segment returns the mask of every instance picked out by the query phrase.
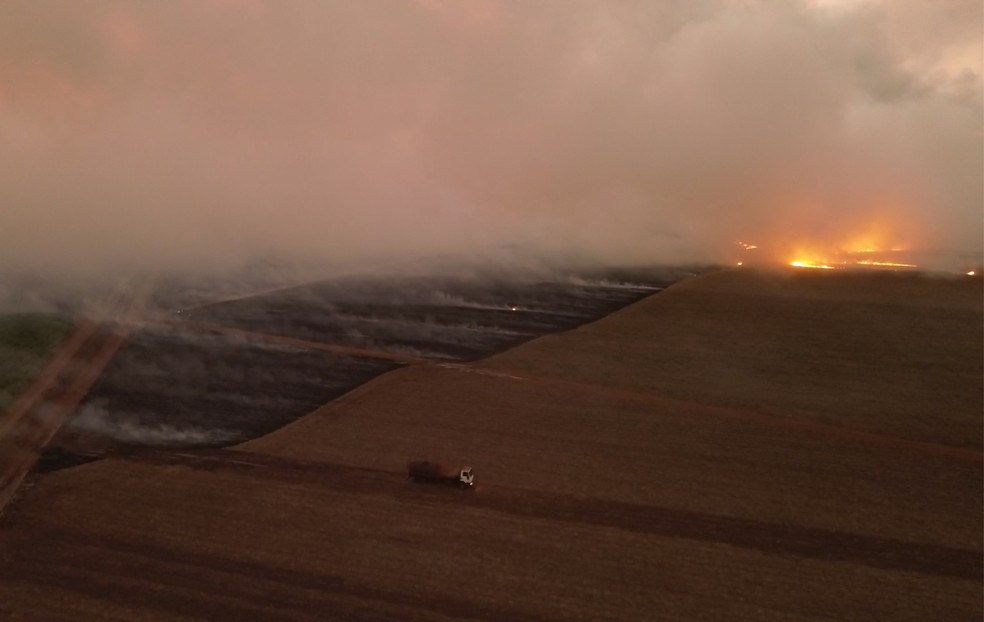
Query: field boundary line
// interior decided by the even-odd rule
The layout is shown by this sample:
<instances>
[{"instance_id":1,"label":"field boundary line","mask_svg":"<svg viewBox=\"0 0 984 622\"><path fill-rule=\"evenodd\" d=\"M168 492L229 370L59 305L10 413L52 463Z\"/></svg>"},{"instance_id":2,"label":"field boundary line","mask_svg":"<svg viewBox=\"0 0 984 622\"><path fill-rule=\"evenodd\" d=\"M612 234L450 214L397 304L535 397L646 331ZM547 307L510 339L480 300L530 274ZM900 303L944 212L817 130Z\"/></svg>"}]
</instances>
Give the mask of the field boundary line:
<instances>
[{"instance_id":1,"label":"field boundary line","mask_svg":"<svg viewBox=\"0 0 984 622\"><path fill-rule=\"evenodd\" d=\"M93 317L83 317L78 320L72 335L65 341L46 366L27 389L19 395L5 413L0 425L0 438L6 435L26 414L39 405L39 402L85 343L91 338L102 319L106 318L121 301L129 284L134 278L132 274L124 278L103 303Z\"/></svg>"},{"instance_id":2,"label":"field boundary line","mask_svg":"<svg viewBox=\"0 0 984 622\"><path fill-rule=\"evenodd\" d=\"M337 354L385 360L407 364L428 364L431 360L401 353L342 345L245 329L209 322L176 320L158 317L151 320L161 323L189 330L193 332L207 332L216 333L251 341L261 342L307 349L319 350Z\"/></svg>"},{"instance_id":3,"label":"field boundary line","mask_svg":"<svg viewBox=\"0 0 984 622\"><path fill-rule=\"evenodd\" d=\"M21 420L26 420L31 413L36 413L35 428L29 431L25 439L17 439L17 451L12 452L0 473L0 515L13 498L45 446L54 436L92 388L105 368L126 341L135 326L134 322L143 311L153 285L153 278L147 277L138 287L136 293L127 300L120 321L103 335L95 353L81 362L79 369L74 370L67 387L63 389L52 408L39 411L41 404L35 404L22 415ZM122 301L126 291L121 291L107 311L106 315Z\"/></svg>"}]
</instances>

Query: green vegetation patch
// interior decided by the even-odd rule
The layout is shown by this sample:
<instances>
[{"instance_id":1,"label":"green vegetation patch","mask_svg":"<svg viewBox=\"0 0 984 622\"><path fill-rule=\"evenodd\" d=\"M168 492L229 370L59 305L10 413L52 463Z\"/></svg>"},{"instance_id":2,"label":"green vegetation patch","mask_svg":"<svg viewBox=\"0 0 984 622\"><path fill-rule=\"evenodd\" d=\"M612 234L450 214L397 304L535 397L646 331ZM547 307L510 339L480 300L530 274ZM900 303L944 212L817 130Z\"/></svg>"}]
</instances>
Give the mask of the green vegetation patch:
<instances>
[{"instance_id":1,"label":"green vegetation patch","mask_svg":"<svg viewBox=\"0 0 984 622\"><path fill-rule=\"evenodd\" d=\"M66 338L72 327L72 322L64 316L21 313L19 314L0 314L0 412L5 411L17 396L43 368L48 359L59 344Z\"/></svg>"}]
</instances>

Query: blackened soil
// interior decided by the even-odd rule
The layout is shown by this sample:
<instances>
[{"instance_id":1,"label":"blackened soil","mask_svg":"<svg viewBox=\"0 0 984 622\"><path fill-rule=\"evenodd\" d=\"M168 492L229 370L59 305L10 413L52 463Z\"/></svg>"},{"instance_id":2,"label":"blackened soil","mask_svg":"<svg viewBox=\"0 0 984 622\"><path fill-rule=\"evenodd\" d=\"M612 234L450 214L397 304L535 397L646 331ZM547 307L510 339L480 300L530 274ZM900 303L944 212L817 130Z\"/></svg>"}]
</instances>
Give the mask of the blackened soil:
<instances>
[{"instance_id":1,"label":"blackened soil","mask_svg":"<svg viewBox=\"0 0 984 622\"><path fill-rule=\"evenodd\" d=\"M145 329L137 333L110 364L69 426L88 433L107 433L123 444L195 446L200 445L222 445L258 436L276 429L375 376L399 366L388 361L248 342L239 339L172 330Z\"/></svg>"},{"instance_id":2,"label":"blackened soil","mask_svg":"<svg viewBox=\"0 0 984 622\"><path fill-rule=\"evenodd\" d=\"M570 329L594 320L656 292L685 275L684 271L642 270L565 274L546 281L495 277L446 278L428 277L337 279L168 313L175 324L138 330L111 363L68 426L70 435L108 436L113 445L184 446L223 446L258 437L282 426L380 374L399 366L397 362L204 333L193 328L204 322L269 334L435 360L473 361L548 333Z\"/></svg>"},{"instance_id":3,"label":"blackened soil","mask_svg":"<svg viewBox=\"0 0 984 622\"><path fill-rule=\"evenodd\" d=\"M594 320L664 288L670 281L666 277L631 280L572 276L556 281L511 281L499 279L424 278L341 280L313 284L261 296L214 304L182 313L183 317L279 335L408 354L433 359L466 361L481 358L545 334L566 330Z\"/></svg>"}]
</instances>

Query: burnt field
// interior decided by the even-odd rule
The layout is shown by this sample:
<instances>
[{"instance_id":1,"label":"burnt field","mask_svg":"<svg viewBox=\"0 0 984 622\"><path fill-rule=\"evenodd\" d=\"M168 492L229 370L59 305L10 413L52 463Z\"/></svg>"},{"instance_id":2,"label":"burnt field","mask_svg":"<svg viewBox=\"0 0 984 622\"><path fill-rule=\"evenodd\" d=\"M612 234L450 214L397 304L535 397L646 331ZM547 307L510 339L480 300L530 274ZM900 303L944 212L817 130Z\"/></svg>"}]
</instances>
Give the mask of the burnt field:
<instances>
[{"instance_id":1,"label":"burnt field","mask_svg":"<svg viewBox=\"0 0 984 622\"><path fill-rule=\"evenodd\" d=\"M465 361L481 358L547 333L569 329L591 321L664 288L682 275L636 271L583 275L567 275L556 280L512 280L500 277L449 278L415 277L380 279L343 279L313 284L255 297L213 304L178 313L184 320L216 323L260 332L397 353L430 359Z\"/></svg>"},{"instance_id":2,"label":"burnt field","mask_svg":"<svg viewBox=\"0 0 984 622\"><path fill-rule=\"evenodd\" d=\"M137 331L111 363L68 425L67 444L85 445L222 446L254 438L278 428L376 376L410 362L475 360L548 333L566 330L594 320L659 290L686 273L661 270L626 270L586 274L568 274L550 279L520 279L501 277L406 277L337 279L189 308L174 308L187 299L173 283L157 295L158 320Z\"/></svg>"},{"instance_id":3,"label":"burnt field","mask_svg":"<svg viewBox=\"0 0 984 622\"><path fill-rule=\"evenodd\" d=\"M395 362L341 355L328 352L250 342L239 338L186 331L171 327L140 330L114 359L68 426L74 431L108 437L118 443L160 445L219 445L265 434L377 375L398 366Z\"/></svg>"}]
</instances>

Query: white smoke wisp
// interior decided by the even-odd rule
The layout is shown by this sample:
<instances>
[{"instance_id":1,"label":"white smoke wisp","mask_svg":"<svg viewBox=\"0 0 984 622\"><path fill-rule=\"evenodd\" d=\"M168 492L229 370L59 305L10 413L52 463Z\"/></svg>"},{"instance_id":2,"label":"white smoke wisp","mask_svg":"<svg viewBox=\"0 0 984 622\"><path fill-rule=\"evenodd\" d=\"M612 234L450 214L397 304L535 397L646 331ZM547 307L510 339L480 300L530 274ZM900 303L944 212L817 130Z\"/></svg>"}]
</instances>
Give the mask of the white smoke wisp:
<instances>
[{"instance_id":1,"label":"white smoke wisp","mask_svg":"<svg viewBox=\"0 0 984 622\"><path fill-rule=\"evenodd\" d=\"M981 3L977 0L694 0L602 2L471 0L277 2L258 0L148 2L48 0L5 4L0 26L0 269L114 274L134 266L157 270L231 269L270 257L353 266L512 249L524 256L596 261L701 261L716 258L737 239L765 241L798 238L830 240L873 232L921 248L980 252L982 245Z\"/></svg>"},{"instance_id":2,"label":"white smoke wisp","mask_svg":"<svg viewBox=\"0 0 984 622\"><path fill-rule=\"evenodd\" d=\"M156 446L209 446L227 444L241 439L242 434L226 430L189 427L179 427L166 424L147 424L139 422L138 418L122 413L112 413L97 404L85 404L65 426L69 429L111 439L118 442L133 445Z\"/></svg>"}]
</instances>

